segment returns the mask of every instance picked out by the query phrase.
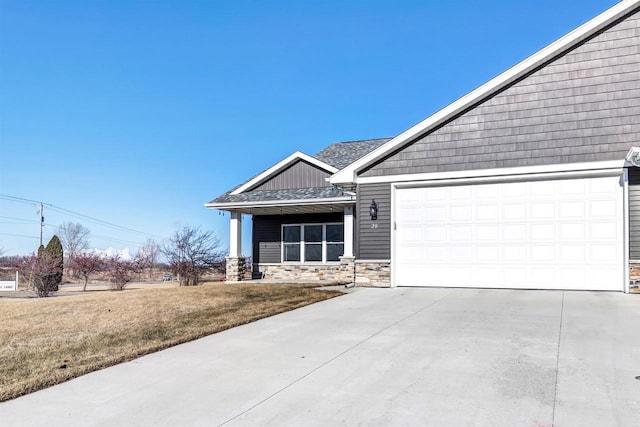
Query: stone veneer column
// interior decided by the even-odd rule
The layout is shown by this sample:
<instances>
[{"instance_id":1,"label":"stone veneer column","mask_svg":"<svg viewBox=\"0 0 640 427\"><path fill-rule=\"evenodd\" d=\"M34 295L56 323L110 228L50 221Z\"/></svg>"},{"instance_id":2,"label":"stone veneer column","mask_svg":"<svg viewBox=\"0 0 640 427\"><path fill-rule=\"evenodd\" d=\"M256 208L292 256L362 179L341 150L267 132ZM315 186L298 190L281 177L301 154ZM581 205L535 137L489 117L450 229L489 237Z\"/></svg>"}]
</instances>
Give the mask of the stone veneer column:
<instances>
[{"instance_id":1,"label":"stone veneer column","mask_svg":"<svg viewBox=\"0 0 640 427\"><path fill-rule=\"evenodd\" d=\"M337 280L347 283L355 283L355 257L351 256L344 256L340 257L339 256L340 262L339 272Z\"/></svg>"},{"instance_id":2,"label":"stone veneer column","mask_svg":"<svg viewBox=\"0 0 640 427\"><path fill-rule=\"evenodd\" d=\"M246 266L246 258L241 256L239 257L226 257L226 281L241 281L244 279L244 275Z\"/></svg>"}]
</instances>

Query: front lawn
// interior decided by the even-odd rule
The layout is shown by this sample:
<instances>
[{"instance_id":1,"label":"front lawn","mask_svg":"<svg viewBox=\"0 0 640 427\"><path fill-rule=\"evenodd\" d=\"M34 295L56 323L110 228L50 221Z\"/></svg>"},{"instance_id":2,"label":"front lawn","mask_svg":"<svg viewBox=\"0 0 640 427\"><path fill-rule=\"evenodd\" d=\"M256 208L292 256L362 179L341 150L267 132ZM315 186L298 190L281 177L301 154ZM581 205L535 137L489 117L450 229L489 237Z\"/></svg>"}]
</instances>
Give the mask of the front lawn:
<instances>
[{"instance_id":1,"label":"front lawn","mask_svg":"<svg viewBox=\"0 0 640 427\"><path fill-rule=\"evenodd\" d=\"M226 284L216 283L192 287L126 290L122 292L97 291L73 296L25 299L0 298L0 402L47 387L90 372L136 358L140 356L240 325L340 295L339 291L314 290L315 285L279 284Z\"/></svg>"}]
</instances>

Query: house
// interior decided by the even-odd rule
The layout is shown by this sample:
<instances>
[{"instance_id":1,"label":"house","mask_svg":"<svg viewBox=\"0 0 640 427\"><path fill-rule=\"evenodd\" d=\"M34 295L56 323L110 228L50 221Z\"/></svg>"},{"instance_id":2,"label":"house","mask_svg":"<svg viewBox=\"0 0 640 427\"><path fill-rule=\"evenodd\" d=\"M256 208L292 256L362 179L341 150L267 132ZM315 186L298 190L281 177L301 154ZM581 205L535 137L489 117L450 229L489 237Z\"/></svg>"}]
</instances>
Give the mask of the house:
<instances>
[{"instance_id":1,"label":"house","mask_svg":"<svg viewBox=\"0 0 640 427\"><path fill-rule=\"evenodd\" d=\"M312 156L297 152L239 186L206 204L208 208L229 211L231 236L227 272L229 279L239 279L244 261L240 253L242 214L253 216L253 266L256 277L279 279L295 278L352 281L361 286L428 286L629 291L629 267L640 258L640 148L640 75L640 0L624 0L575 30L394 138L337 143Z\"/></svg>"}]
</instances>

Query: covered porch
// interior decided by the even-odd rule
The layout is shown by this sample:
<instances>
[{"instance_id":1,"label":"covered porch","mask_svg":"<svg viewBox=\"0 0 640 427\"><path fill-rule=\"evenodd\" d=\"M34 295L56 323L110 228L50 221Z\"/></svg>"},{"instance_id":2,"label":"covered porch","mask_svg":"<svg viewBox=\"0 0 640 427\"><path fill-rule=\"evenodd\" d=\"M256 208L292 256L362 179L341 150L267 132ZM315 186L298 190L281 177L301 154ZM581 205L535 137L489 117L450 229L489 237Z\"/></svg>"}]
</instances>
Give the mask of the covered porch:
<instances>
[{"instance_id":1,"label":"covered porch","mask_svg":"<svg viewBox=\"0 0 640 427\"><path fill-rule=\"evenodd\" d=\"M219 209L230 213L229 226L229 252L226 258L226 276L228 281L240 281L250 277L254 279L286 281L320 281L346 283L353 282L355 272L354 261L355 197L347 195L329 200L299 200L259 202L222 206L212 206L208 203L207 208ZM247 221L246 215L250 215L252 222L252 236L251 263L249 267L242 245L243 221ZM251 275L247 273L247 268L251 268Z\"/></svg>"}]
</instances>

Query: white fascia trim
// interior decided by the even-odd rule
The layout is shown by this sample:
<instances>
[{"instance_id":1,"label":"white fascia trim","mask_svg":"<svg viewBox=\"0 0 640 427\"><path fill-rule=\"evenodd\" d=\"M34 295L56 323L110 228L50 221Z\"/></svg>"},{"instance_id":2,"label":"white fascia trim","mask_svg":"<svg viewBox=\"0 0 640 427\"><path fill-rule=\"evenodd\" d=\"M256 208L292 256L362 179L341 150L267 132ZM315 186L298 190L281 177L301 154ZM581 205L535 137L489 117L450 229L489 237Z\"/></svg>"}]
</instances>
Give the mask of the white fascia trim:
<instances>
[{"instance_id":1,"label":"white fascia trim","mask_svg":"<svg viewBox=\"0 0 640 427\"><path fill-rule=\"evenodd\" d=\"M555 172L532 174L497 176L450 179L438 180L429 180L393 183L391 188L417 188L431 186L431 187L453 185L465 185L495 183L516 182L540 180L565 179L578 178L590 178L610 176L623 176L625 169L621 168L613 168L609 169L605 169L578 171Z\"/></svg>"},{"instance_id":2,"label":"white fascia trim","mask_svg":"<svg viewBox=\"0 0 640 427\"><path fill-rule=\"evenodd\" d=\"M626 294L630 292L630 233L631 232L630 225L629 200L629 190L628 169L624 169L623 186L623 231L624 249L623 256L624 260L623 271L623 290Z\"/></svg>"},{"instance_id":3,"label":"white fascia trim","mask_svg":"<svg viewBox=\"0 0 640 427\"><path fill-rule=\"evenodd\" d=\"M343 204L348 203L355 204L356 200L352 197L339 197L335 198L313 199L303 199L285 200L257 202L220 203L206 203L204 207L211 209L236 209L256 207L276 207L297 205L302 206L333 204Z\"/></svg>"},{"instance_id":4,"label":"white fascia trim","mask_svg":"<svg viewBox=\"0 0 640 427\"><path fill-rule=\"evenodd\" d=\"M623 0L607 10L526 59L424 120L345 168L332 176L330 182L334 184L343 184L355 182L357 172L413 139L422 135L485 98L502 89L521 77L547 62L562 52L579 43L616 20L622 17L640 5L640 0Z\"/></svg>"},{"instance_id":5,"label":"white fascia trim","mask_svg":"<svg viewBox=\"0 0 640 427\"><path fill-rule=\"evenodd\" d=\"M532 176L538 174L563 173L572 172L583 173L587 171L610 170L621 170L626 164L624 160L617 160L613 161L593 162L547 165L491 169L445 172L412 174L408 174L374 177L361 177L357 179L357 184L383 183L396 183L422 181L439 181L469 179L492 178L503 176Z\"/></svg>"},{"instance_id":6,"label":"white fascia trim","mask_svg":"<svg viewBox=\"0 0 640 427\"><path fill-rule=\"evenodd\" d=\"M313 157L298 151L297 151L276 164L253 178L230 193L233 195L239 194L265 180L272 175L280 171L288 166L298 160L303 160L316 166L332 174L336 173L338 169Z\"/></svg>"}]
</instances>

